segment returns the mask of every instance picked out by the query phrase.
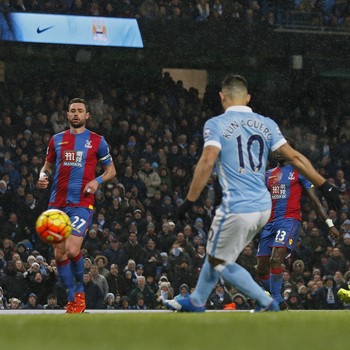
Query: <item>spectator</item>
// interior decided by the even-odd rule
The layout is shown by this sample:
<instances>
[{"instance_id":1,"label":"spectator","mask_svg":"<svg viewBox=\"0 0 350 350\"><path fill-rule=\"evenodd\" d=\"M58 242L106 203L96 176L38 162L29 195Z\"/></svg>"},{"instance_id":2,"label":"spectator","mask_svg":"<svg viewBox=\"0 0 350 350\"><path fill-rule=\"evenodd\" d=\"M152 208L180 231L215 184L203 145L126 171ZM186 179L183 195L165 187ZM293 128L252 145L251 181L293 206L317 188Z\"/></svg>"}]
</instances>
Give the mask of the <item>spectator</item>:
<instances>
[{"instance_id":1,"label":"spectator","mask_svg":"<svg viewBox=\"0 0 350 350\"><path fill-rule=\"evenodd\" d=\"M9 238L15 243L22 241L26 238L25 236L24 229L23 225L18 221L18 217L16 213L12 212L9 216L9 219L2 231L2 237L5 238Z\"/></svg>"},{"instance_id":2,"label":"spectator","mask_svg":"<svg viewBox=\"0 0 350 350\"><path fill-rule=\"evenodd\" d=\"M43 309L43 305L39 304L38 301L36 294L32 293L30 293L28 297L27 302L22 308L23 309L31 310L34 309Z\"/></svg>"},{"instance_id":3,"label":"spectator","mask_svg":"<svg viewBox=\"0 0 350 350\"><path fill-rule=\"evenodd\" d=\"M117 238L112 238L110 241L110 246L103 251L102 250L103 255L107 258L108 264L110 267L112 264L116 264L120 267L124 267L127 263L127 257L125 252L121 247L121 243L119 242Z\"/></svg>"},{"instance_id":4,"label":"spectator","mask_svg":"<svg viewBox=\"0 0 350 350\"><path fill-rule=\"evenodd\" d=\"M108 292L108 285L107 281L105 277L99 273L98 266L93 264L90 269L90 275L89 279L99 287L102 294L102 298L104 299Z\"/></svg>"},{"instance_id":5,"label":"spectator","mask_svg":"<svg viewBox=\"0 0 350 350\"><path fill-rule=\"evenodd\" d=\"M170 226L168 222L163 222L161 230L157 236L159 250L165 252L169 252L170 249L173 243L176 239L176 235L174 233L170 233Z\"/></svg>"},{"instance_id":6,"label":"spectator","mask_svg":"<svg viewBox=\"0 0 350 350\"><path fill-rule=\"evenodd\" d=\"M97 234L97 230L96 230L92 228L92 229L89 230L87 235L84 240L83 245L83 246L87 251L89 256L95 256L96 254L96 252L100 251L102 246L100 241L98 238Z\"/></svg>"},{"instance_id":7,"label":"spectator","mask_svg":"<svg viewBox=\"0 0 350 350\"><path fill-rule=\"evenodd\" d=\"M5 272L5 276L2 287L3 287L5 298L9 299L14 297L21 300L25 300L28 294L27 284L24 277L22 273L16 270L15 265L12 261L8 261L6 267Z\"/></svg>"},{"instance_id":8,"label":"spectator","mask_svg":"<svg viewBox=\"0 0 350 350\"><path fill-rule=\"evenodd\" d=\"M144 248L144 252L143 256L144 260L144 264L145 274L148 275L148 274L154 277L156 276L157 271L157 267L159 263L160 259L160 253L156 248L156 244L154 240L150 238L147 242Z\"/></svg>"},{"instance_id":9,"label":"spectator","mask_svg":"<svg viewBox=\"0 0 350 350\"><path fill-rule=\"evenodd\" d=\"M342 309L342 303L339 298L337 294L337 290L335 286L335 282L334 281L333 276L330 275L325 277L323 287L322 287L318 290L314 296L315 303L315 307L318 309L324 309L329 310Z\"/></svg>"},{"instance_id":10,"label":"spectator","mask_svg":"<svg viewBox=\"0 0 350 350\"><path fill-rule=\"evenodd\" d=\"M240 293L236 293L232 295L232 300L235 304L236 306L236 310L250 310L251 308L245 297Z\"/></svg>"},{"instance_id":11,"label":"spectator","mask_svg":"<svg viewBox=\"0 0 350 350\"><path fill-rule=\"evenodd\" d=\"M93 282L92 277L90 272L84 272L84 288L86 300L86 308L89 309L103 309L103 299L104 301L103 293L101 289L98 285ZM98 271L97 268L96 266L96 271Z\"/></svg>"},{"instance_id":12,"label":"spectator","mask_svg":"<svg viewBox=\"0 0 350 350\"><path fill-rule=\"evenodd\" d=\"M49 294L47 298L47 304L44 305L44 309L49 310L58 310L63 308L61 306L57 304L57 296L54 294Z\"/></svg>"},{"instance_id":13,"label":"spectator","mask_svg":"<svg viewBox=\"0 0 350 350\"><path fill-rule=\"evenodd\" d=\"M297 292L292 291L289 295L287 301L289 311L290 310L302 310L304 309L302 303L302 302Z\"/></svg>"},{"instance_id":14,"label":"spectator","mask_svg":"<svg viewBox=\"0 0 350 350\"><path fill-rule=\"evenodd\" d=\"M346 260L342 255L339 247L334 247L331 254L329 259L326 265L327 271L329 274L333 275L338 271L340 271L343 275L347 270L347 262Z\"/></svg>"},{"instance_id":15,"label":"spectator","mask_svg":"<svg viewBox=\"0 0 350 350\"><path fill-rule=\"evenodd\" d=\"M115 295L120 294L123 289L125 284L125 280L123 276L119 275L119 269L118 265L113 263L114 264L111 264L109 272L106 278L108 285L108 290L109 292L114 294Z\"/></svg>"},{"instance_id":16,"label":"spectator","mask_svg":"<svg viewBox=\"0 0 350 350\"><path fill-rule=\"evenodd\" d=\"M129 301L131 306L135 306L137 303L138 296L140 295L142 296L144 300L144 304L149 308L153 308L155 304L156 298L155 294L151 289L146 283L146 280L144 276L138 276L137 281L137 286L133 289L129 295Z\"/></svg>"},{"instance_id":17,"label":"spectator","mask_svg":"<svg viewBox=\"0 0 350 350\"><path fill-rule=\"evenodd\" d=\"M104 301L104 309L111 310L113 310L118 309L118 305L115 302L115 295L112 293L108 293L105 298Z\"/></svg>"},{"instance_id":18,"label":"spectator","mask_svg":"<svg viewBox=\"0 0 350 350\"><path fill-rule=\"evenodd\" d=\"M119 291L122 296L128 296L135 287L135 283L133 281L133 275L132 271L131 271L127 269L127 270L124 271L124 275L125 283L122 283L124 284L120 286L120 290Z\"/></svg>"},{"instance_id":19,"label":"spectator","mask_svg":"<svg viewBox=\"0 0 350 350\"><path fill-rule=\"evenodd\" d=\"M159 190L160 184L161 184L161 180L157 172L155 172L151 165L148 161L146 161L139 172L138 173L139 177L144 183L147 189L147 198L153 198L155 194L156 191Z\"/></svg>"},{"instance_id":20,"label":"spectator","mask_svg":"<svg viewBox=\"0 0 350 350\"><path fill-rule=\"evenodd\" d=\"M188 298L190 294L190 290L188 285L184 283L184 284L181 285L178 290L179 290L179 293L173 298L176 300L180 300L186 298Z\"/></svg>"},{"instance_id":21,"label":"spectator","mask_svg":"<svg viewBox=\"0 0 350 350\"><path fill-rule=\"evenodd\" d=\"M128 241L124 244L123 249L125 252L128 259L132 259L139 263L143 262L143 254L144 254L142 246L139 244L137 234L136 232L130 232Z\"/></svg>"},{"instance_id":22,"label":"spectator","mask_svg":"<svg viewBox=\"0 0 350 350\"><path fill-rule=\"evenodd\" d=\"M94 260L94 264L97 265L99 274L105 277L106 278L109 273L109 272L106 268L107 264L108 266L108 261L106 257L103 255L97 255Z\"/></svg>"},{"instance_id":23,"label":"spectator","mask_svg":"<svg viewBox=\"0 0 350 350\"><path fill-rule=\"evenodd\" d=\"M157 303L156 308L159 309L166 309L165 304L164 306L164 301L168 299L173 299L174 295L173 296L173 291L169 282L160 282L158 291L156 293L156 301Z\"/></svg>"},{"instance_id":24,"label":"spectator","mask_svg":"<svg viewBox=\"0 0 350 350\"><path fill-rule=\"evenodd\" d=\"M225 291L224 286L220 283L218 283L210 295L207 302L207 308L210 309L218 310L222 310L226 307L224 306L233 302L229 294Z\"/></svg>"},{"instance_id":25,"label":"spectator","mask_svg":"<svg viewBox=\"0 0 350 350\"><path fill-rule=\"evenodd\" d=\"M250 243L249 245L245 247L243 251L240 255L237 261L240 265L244 267L252 276L255 280L257 278L257 274L256 269L257 261L256 256L253 251L252 246Z\"/></svg>"},{"instance_id":26,"label":"spectator","mask_svg":"<svg viewBox=\"0 0 350 350\"><path fill-rule=\"evenodd\" d=\"M7 300L4 296L3 294L3 290L1 286L0 287L0 310L8 309L9 308Z\"/></svg>"},{"instance_id":27,"label":"spectator","mask_svg":"<svg viewBox=\"0 0 350 350\"><path fill-rule=\"evenodd\" d=\"M20 300L16 298L11 298L9 301L9 309L13 310L22 308L22 304L21 300Z\"/></svg>"}]
</instances>

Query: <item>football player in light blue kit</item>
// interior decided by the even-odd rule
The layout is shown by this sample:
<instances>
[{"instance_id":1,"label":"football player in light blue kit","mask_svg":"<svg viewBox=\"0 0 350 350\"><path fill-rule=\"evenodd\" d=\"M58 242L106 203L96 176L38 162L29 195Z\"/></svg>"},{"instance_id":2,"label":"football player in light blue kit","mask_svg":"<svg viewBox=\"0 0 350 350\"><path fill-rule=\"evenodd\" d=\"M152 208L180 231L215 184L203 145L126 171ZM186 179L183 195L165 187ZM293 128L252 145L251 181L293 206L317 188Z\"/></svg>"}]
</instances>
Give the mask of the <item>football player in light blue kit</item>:
<instances>
[{"instance_id":1,"label":"football player in light blue kit","mask_svg":"<svg viewBox=\"0 0 350 350\"><path fill-rule=\"evenodd\" d=\"M229 74L223 81L220 96L222 105L225 111L222 115L212 118L205 123L204 130L204 146L202 155L196 167L187 197L183 204L178 209L179 219L184 219L187 212L198 198L208 180L215 164L223 194L222 203L216 212L208 235L207 250L207 257L202 267L196 288L189 298L178 301L168 299L165 303L168 307L175 310L193 312L201 312L205 310L205 305L208 297L219 277L224 278L244 294L257 302L258 306L256 311L278 311L279 307L277 302L267 295L246 270L235 262L244 248L267 222L271 212L271 198L265 183L265 174L268 155L270 151L276 151L284 156L297 169L319 188L327 199L336 201L338 197L333 188L313 167L306 157L293 149L282 135L277 124L273 120L255 113L247 106L251 97L248 93L247 82L242 76Z\"/></svg>"}]
</instances>

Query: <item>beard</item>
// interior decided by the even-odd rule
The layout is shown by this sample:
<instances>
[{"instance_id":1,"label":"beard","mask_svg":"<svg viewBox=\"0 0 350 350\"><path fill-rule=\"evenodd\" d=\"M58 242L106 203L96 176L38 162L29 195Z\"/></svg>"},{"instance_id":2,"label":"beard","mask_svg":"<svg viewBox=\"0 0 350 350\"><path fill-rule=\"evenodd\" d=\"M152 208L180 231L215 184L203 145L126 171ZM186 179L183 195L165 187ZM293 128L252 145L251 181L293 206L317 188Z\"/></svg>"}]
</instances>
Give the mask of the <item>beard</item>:
<instances>
[{"instance_id":1,"label":"beard","mask_svg":"<svg viewBox=\"0 0 350 350\"><path fill-rule=\"evenodd\" d=\"M81 121L81 120L78 121L70 120L69 123L70 124L72 128L77 128L77 129L85 125L85 121Z\"/></svg>"}]
</instances>

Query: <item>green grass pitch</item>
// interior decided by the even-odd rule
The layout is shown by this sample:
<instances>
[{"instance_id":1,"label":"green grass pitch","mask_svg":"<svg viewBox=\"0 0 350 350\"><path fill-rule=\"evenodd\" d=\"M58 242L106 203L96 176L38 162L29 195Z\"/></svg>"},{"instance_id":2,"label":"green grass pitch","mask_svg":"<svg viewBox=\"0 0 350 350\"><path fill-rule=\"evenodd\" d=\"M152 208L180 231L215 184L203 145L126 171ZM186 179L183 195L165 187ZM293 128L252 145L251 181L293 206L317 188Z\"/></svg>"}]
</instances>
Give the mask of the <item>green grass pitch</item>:
<instances>
[{"instance_id":1,"label":"green grass pitch","mask_svg":"<svg viewBox=\"0 0 350 350\"><path fill-rule=\"evenodd\" d=\"M0 339L1 349L22 350L49 350L62 349L66 350L113 349L127 350L131 349L148 350L188 350L214 350L223 349L232 350L269 349L297 350L318 349L344 350L349 348L350 332L350 311L321 311L264 313L254 314L243 312L220 312L196 314L176 313L114 313L69 315L65 314L11 315L2 315L0 310Z\"/></svg>"}]
</instances>

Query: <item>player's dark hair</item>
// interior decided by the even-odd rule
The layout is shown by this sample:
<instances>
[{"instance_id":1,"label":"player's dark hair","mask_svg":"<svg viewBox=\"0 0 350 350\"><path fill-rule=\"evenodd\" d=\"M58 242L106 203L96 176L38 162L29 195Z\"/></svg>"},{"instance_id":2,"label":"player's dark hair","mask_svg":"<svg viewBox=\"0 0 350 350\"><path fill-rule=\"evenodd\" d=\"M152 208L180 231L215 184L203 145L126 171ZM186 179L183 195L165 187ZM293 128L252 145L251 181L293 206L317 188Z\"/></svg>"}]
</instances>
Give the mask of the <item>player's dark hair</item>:
<instances>
[{"instance_id":1,"label":"player's dark hair","mask_svg":"<svg viewBox=\"0 0 350 350\"><path fill-rule=\"evenodd\" d=\"M243 76L235 74L229 73L231 74L226 75L221 84L222 88L231 88L235 86L240 87L244 87L247 91L248 89L248 83L246 79Z\"/></svg>"},{"instance_id":2,"label":"player's dark hair","mask_svg":"<svg viewBox=\"0 0 350 350\"><path fill-rule=\"evenodd\" d=\"M230 74L226 75L221 84L221 89L228 97L233 98L243 98L248 92L248 85L247 81L243 76L234 74Z\"/></svg>"},{"instance_id":3,"label":"player's dark hair","mask_svg":"<svg viewBox=\"0 0 350 350\"><path fill-rule=\"evenodd\" d=\"M85 99L81 98L74 98L70 100L68 106L68 111L69 109L71 104L76 103L81 103L85 105L86 111L87 112L89 112L89 108L88 104Z\"/></svg>"}]
</instances>

